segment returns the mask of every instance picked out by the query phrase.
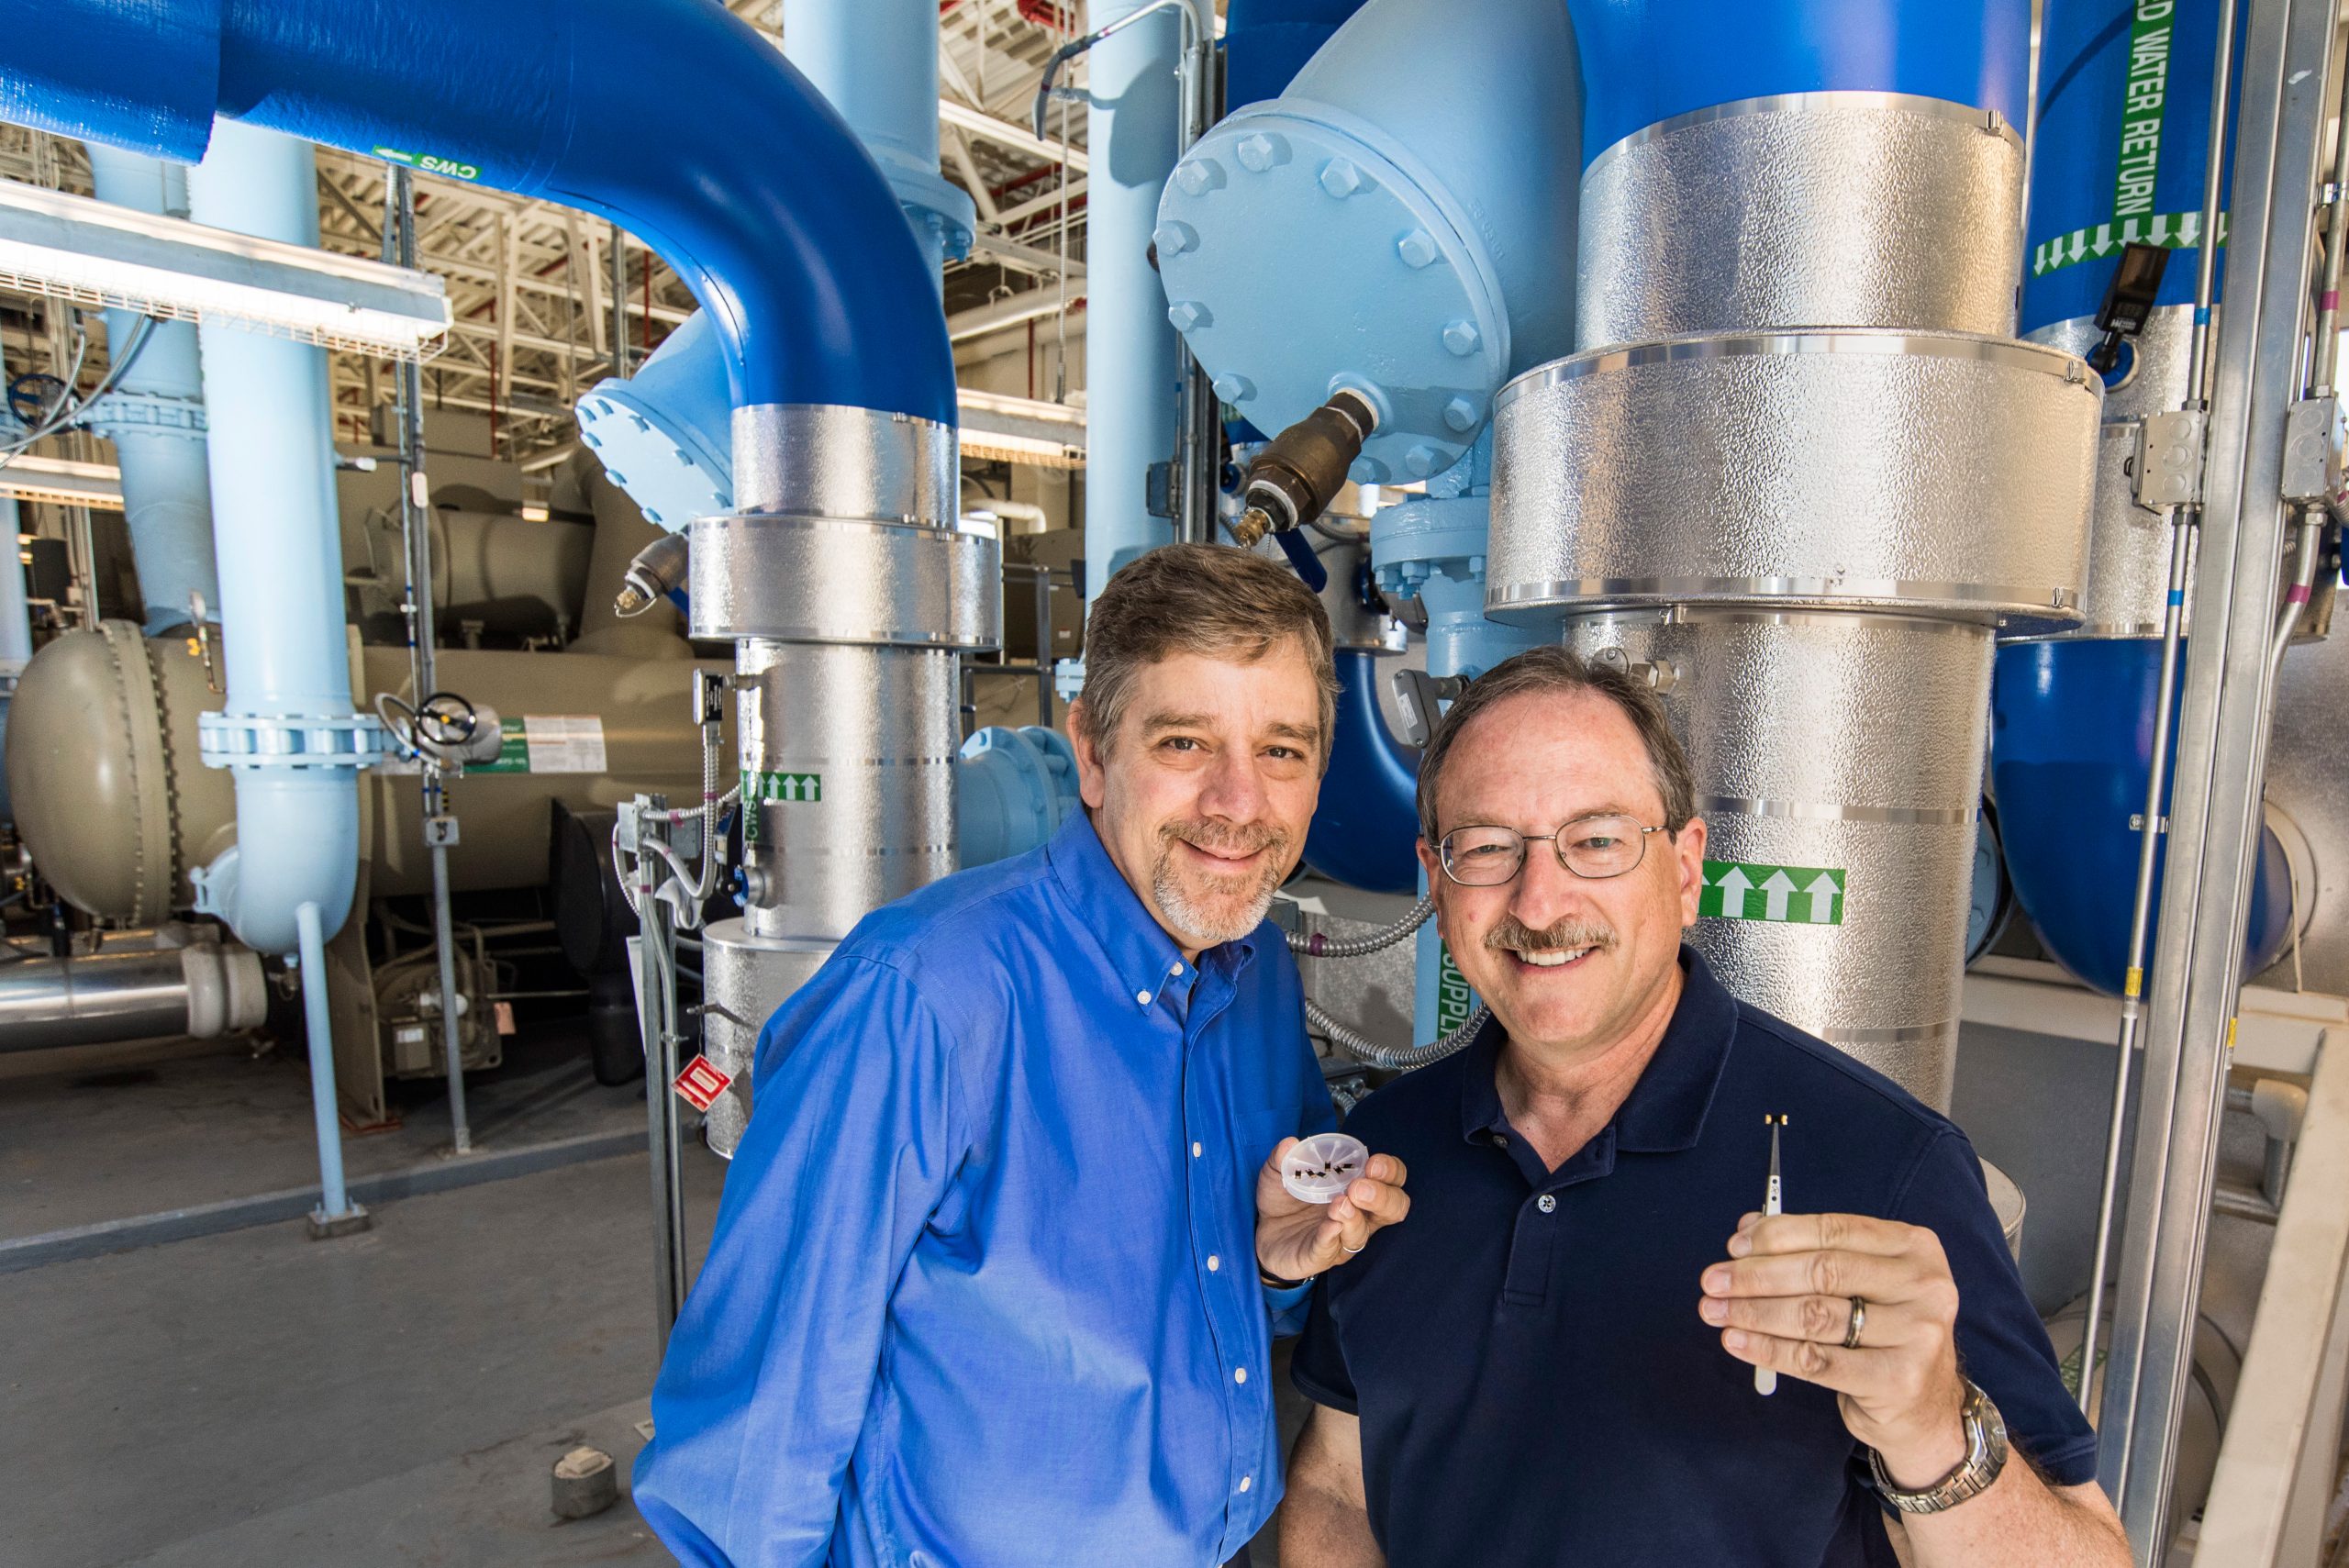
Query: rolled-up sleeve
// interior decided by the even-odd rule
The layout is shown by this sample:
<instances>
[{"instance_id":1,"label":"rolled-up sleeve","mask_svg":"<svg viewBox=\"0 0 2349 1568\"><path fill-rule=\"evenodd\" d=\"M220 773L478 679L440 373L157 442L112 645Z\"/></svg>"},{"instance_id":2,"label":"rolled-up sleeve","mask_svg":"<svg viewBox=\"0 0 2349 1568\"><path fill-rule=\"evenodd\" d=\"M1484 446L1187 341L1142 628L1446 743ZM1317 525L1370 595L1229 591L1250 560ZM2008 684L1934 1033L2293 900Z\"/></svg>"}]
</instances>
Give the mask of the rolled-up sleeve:
<instances>
[{"instance_id":1,"label":"rolled-up sleeve","mask_svg":"<svg viewBox=\"0 0 2349 1568\"><path fill-rule=\"evenodd\" d=\"M884 960L841 952L768 1021L758 1048L752 1117L729 1171L709 1252L673 1334L651 1400L656 1437L637 1461L636 1506L660 1539L686 1564L821 1568L834 1534L841 1488L867 1416L892 1293L901 1271L963 1159L969 1139L952 1041L907 977Z\"/></svg>"}]
</instances>

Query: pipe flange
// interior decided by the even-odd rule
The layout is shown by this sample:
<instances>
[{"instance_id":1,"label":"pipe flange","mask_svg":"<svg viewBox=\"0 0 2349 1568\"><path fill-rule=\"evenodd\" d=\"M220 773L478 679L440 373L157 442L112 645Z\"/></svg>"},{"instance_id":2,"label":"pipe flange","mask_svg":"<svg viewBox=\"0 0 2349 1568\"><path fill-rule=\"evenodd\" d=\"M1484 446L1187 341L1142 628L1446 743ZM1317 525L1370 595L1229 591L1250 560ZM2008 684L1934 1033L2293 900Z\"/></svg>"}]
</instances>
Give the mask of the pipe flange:
<instances>
[{"instance_id":1,"label":"pipe flange","mask_svg":"<svg viewBox=\"0 0 2349 1568\"><path fill-rule=\"evenodd\" d=\"M199 752L206 767L236 769L356 770L377 766L391 755L384 727L374 717L348 714L319 716L240 716L207 712L199 717Z\"/></svg>"},{"instance_id":2,"label":"pipe flange","mask_svg":"<svg viewBox=\"0 0 2349 1568\"><path fill-rule=\"evenodd\" d=\"M204 439L208 430L206 409L202 399L162 393L117 390L99 399L74 423L111 440L127 436L157 435Z\"/></svg>"},{"instance_id":3,"label":"pipe flange","mask_svg":"<svg viewBox=\"0 0 2349 1568\"><path fill-rule=\"evenodd\" d=\"M753 639L787 642L973 650L998 647L1001 640L1000 542L978 531L861 519L751 512L696 519L691 529L689 591L694 638Z\"/></svg>"}]
</instances>

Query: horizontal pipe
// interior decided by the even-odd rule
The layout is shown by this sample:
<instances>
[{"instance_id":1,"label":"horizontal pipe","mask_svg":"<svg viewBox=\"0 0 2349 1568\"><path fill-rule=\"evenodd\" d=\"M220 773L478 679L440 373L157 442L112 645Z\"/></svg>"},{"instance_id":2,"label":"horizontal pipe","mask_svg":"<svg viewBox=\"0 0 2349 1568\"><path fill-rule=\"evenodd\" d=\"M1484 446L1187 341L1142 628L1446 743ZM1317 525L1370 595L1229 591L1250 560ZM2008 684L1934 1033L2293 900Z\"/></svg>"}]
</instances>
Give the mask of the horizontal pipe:
<instances>
[{"instance_id":1,"label":"horizontal pipe","mask_svg":"<svg viewBox=\"0 0 2349 1568\"><path fill-rule=\"evenodd\" d=\"M84 957L21 959L0 965L0 1053L173 1037L211 1038L260 1025L265 1013L265 985L258 955L246 949L199 943L184 947L105 951Z\"/></svg>"},{"instance_id":2,"label":"horizontal pipe","mask_svg":"<svg viewBox=\"0 0 2349 1568\"><path fill-rule=\"evenodd\" d=\"M0 119L192 162L203 154L215 114L522 195L540 196L618 221L658 250L690 285L725 340L734 404L846 404L953 423L953 367L928 267L883 173L821 96L751 25L707 0L507 0L490 28L471 0L0 0ZM632 102L691 105L649 131L643 118L597 107Z\"/></svg>"}]
</instances>

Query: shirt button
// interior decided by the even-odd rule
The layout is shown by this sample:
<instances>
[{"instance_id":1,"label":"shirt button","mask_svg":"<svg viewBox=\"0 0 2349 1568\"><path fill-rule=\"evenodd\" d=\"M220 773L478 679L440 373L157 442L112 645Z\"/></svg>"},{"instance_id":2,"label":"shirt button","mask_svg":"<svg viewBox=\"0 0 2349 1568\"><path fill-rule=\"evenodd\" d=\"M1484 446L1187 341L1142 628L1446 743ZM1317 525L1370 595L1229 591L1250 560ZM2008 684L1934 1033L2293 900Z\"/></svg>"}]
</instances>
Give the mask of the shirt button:
<instances>
[{"instance_id":1,"label":"shirt button","mask_svg":"<svg viewBox=\"0 0 2349 1568\"><path fill-rule=\"evenodd\" d=\"M1145 1006L1149 1006L1152 999L1151 995L1147 990L1136 992L1136 996L1138 1003Z\"/></svg>"},{"instance_id":2,"label":"shirt button","mask_svg":"<svg viewBox=\"0 0 2349 1568\"><path fill-rule=\"evenodd\" d=\"M1537 1207L1542 1213L1546 1214L1553 1212L1556 1207L1556 1200L1553 1195L1544 1194L1537 1199Z\"/></svg>"},{"instance_id":3,"label":"shirt button","mask_svg":"<svg viewBox=\"0 0 2349 1568\"><path fill-rule=\"evenodd\" d=\"M1203 1143L1195 1140L1190 1148L1194 1158L1201 1157L1203 1153Z\"/></svg>"},{"instance_id":4,"label":"shirt button","mask_svg":"<svg viewBox=\"0 0 2349 1568\"><path fill-rule=\"evenodd\" d=\"M1170 967L1169 973L1170 977L1180 977L1183 973L1183 965L1178 962Z\"/></svg>"},{"instance_id":5,"label":"shirt button","mask_svg":"<svg viewBox=\"0 0 2349 1568\"><path fill-rule=\"evenodd\" d=\"M1505 1134L1495 1133L1490 1136L1493 1146L1497 1148L1507 1149L1508 1140Z\"/></svg>"},{"instance_id":6,"label":"shirt button","mask_svg":"<svg viewBox=\"0 0 2349 1568\"><path fill-rule=\"evenodd\" d=\"M1207 1261L1207 1266L1210 1272L1216 1272L1219 1270L1219 1256L1211 1254Z\"/></svg>"},{"instance_id":7,"label":"shirt button","mask_svg":"<svg viewBox=\"0 0 2349 1568\"><path fill-rule=\"evenodd\" d=\"M1248 1379L1248 1374L1246 1367L1241 1367L1235 1370L1235 1383L1244 1385Z\"/></svg>"},{"instance_id":8,"label":"shirt button","mask_svg":"<svg viewBox=\"0 0 2349 1568\"><path fill-rule=\"evenodd\" d=\"M1252 1482L1252 1475L1244 1475L1239 1485L1239 1490L1243 1493L1250 1491Z\"/></svg>"}]
</instances>

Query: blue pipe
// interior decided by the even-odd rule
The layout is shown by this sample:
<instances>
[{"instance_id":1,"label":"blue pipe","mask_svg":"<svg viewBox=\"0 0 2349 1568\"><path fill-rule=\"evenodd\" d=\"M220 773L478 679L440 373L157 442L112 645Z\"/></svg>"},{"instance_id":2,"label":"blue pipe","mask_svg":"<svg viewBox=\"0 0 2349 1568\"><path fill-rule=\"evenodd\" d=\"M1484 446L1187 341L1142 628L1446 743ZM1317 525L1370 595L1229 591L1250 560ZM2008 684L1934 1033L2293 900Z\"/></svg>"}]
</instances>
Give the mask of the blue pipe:
<instances>
[{"instance_id":1,"label":"blue pipe","mask_svg":"<svg viewBox=\"0 0 2349 1568\"><path fill-rule=\"evenodd\" d=\"M323 923L317 905L303 903L295 913L316 1135L320 1154L321 1202L311 1217L314 1235L324 1234L328 1226L351 1223L364 1214L348 1196L340 1140L340 1112L336 1086Z\"/></svg>"},{"instance_id":2,"label":"blue pipe","mask_svg":"<svg viewBox=\"0 0 2349 1568\"><path fill-rule=\"evenodd\" d=\"M848 123L887 177L925 252L934 296L942 289L942 261L967 253L976 217L973 199L939 174L937 12L928 0L786 0L785 55ZM696 517L725 512L734 505L725 346L712 334L707 313L696 312L667 337L629 379L606 378L581 398L576 409L583 442L597 454L610 477L656 526L682 531Z\"/></svg>"},{"instance_id":3,"label":"blue pipe","mask_svg":"<svg viewBox=\"0 0 2349 1568\"><path fill-rule=\"evenodd\" d=\"M10 693L32 651L27 592L17 542L19 521L17 502L13 495L0 494L0 548L6 548L6 562L0 562L0 673L6 677ZM13 821L5 765L6 724L10 698L0 692L0 821Z\"/></svg>"},{"instance_id":4,"label":"blue pipe","mask_svg":"<svg viewBox=\"0 0 2349 1568\"><path fill-rule=\"evenodd\" d=\"M1972 4L1888 4L1884 0L1609 0L1572 7L1586 89L1582 151L1585 165L1634 131L1686 112L1769 95L1825 91L1895 91L1998 110L2017 128L2026 124L2030 0L1977 0Z\"/></svg>"},{"instance_id":5,"label":"blue pipe","mask_svg":"<svg viewBox=\"0 0 2349 1568\"><path fill-rule=\"evenodd\" d=\"M2130 819L2142 812L2148 787L2160 644L2152 639L2059 639L2007 644L1998 651L1993 684L1991 771L2010 887L2053 957L2083 982L2109 995L2121 995L2140 837ZM2289 937L2292 915L2288 862L2277 835L2264 828L2246 933L2245 975L2256 974L2277 958ZM2154 899L2159 909L2160 860L2157 855Z\"/></svg>"},{"instance_id":6,"label":"blue pipe","mask_svg":"<svg viewBox=\"0 0 2349 1568\"><path fill-rule=\"evenodd\" d=\"M956 828L959 867L967 869L1030 851L1044 844L1065 817L1079 807L1076 763L1070 742L1055 731L1036 725L1020 728L987 727L976 730L963 746L956 765Z\"/></svg>"},{"instance_id":7,"label":"blue pipe","mask_svg":"<svg viewBox=\"0 0 2349 1568\"><path fill-rule=\"evenodd\" d=\"M1374 892L1408 893L1416 889L1419 869L1413 847L1419 836L1416 800L1419 751L1397 741L1388 730L1377 696L1379 656L1365 649L1340 649L1335 655L1340 689L1327 784L1306 840L1305 859L1318 874Z\"/></svg>"},{"instance_id":8,"label":"blue pipe","mask_svg":"<svg viewBox=\"0 0 2349 1568\"><path fill-rule=\"evenodd\" d=\"M784 0L785 53L853 130L859 140L883 169L925 251L935 288L942 290L942 265L968 253L976 218L975 201L940 173L938 8L930 0Z\"/></svg>"},{"instance_id":9,"label":"blue pipe","mask_svg":"<svg viewBox=\"0 0 2349 1568\"><path fill-rule=\"evenodd\" d=\"M1177 76L1184 21L1171 9L1143 19L1094 48L1088 55L1086 267L1086 609L1110 575L1133 557L1174 539L1173 524L1148 508L1148 470L1174 457L1184 370L1163 290L1149 259L1159 195L1176 161L1181 113ZM1141 9L1148 0L1088 0L1085 24L1096 30ZM1082 677L1073 666L1063 666L1071 685Z\"/></svg>"},{"instance_id":10,"label":"blue pipe","mask_svg":"<svg viewBox=\"0 0 2349 1568\"><path fill-rule=\"evenodd\" d=\"M924 259L881 172L837 114L755 29L708 0L506 0L492 20L469 0L0 0L0 35L9 39L9 59L0 72L0 119L192 162L203 153L213 114L598 214L637 233L674 266L709 314L725 350L732 405L846 405L954 423L954 369L941 314L906 306L932 294ZM629 104L691 106L662 117L656 132Z\"/></svg>"},{"instance_id":11,"label":"blue pipe","mask_svg":"<svg viewBox=\"0 0 2349 1568\"><path fill-rule=\"evenodd\" d=\"M1319 49L1364 4L1364 0L1229 0L1224 38L1226 112L1277 96Z\"/></svg>"},{"instance_id":12,"label":"blue pipe","mask_svg":"<svg viewBox=\"0 0 2349 1568\"><path fill-rule=\"evenodd\" d=\"M214 558L205 412L196 328L186 322L153 320L136 361L85 424L116 445L126 518L144 605L144 629L150 638L189 622L195 596L217 613L220 592ZM112 204L152 215L189 216L185 167L94 142L87 147L97 196ZM120 353L142 318L130 311L106 312L109 350Z\"/></svg>"},{"instance_id":13,"label":"blue pipe","mask_svg":"<svg viewBox=\"0 0 2349 1568\"><path fill-rule=\"evenodd\" d=\"M322 350L207 321L199 328L207 405L218 413L208 443L227 678L226 713L236 717L340 718L352 714L330 417L328 358ZM358 777L351 768L237 767L238 843L204 873L202 906L228 919L241 940L264 952L291 953L297 948L297 910L306 906L331 937L351 908L359 849ZM308 143L246 125L223 122L189 181L194 217L209 226L308 246L318 239L315 150Z\"/></svg>"}]
</instances>

